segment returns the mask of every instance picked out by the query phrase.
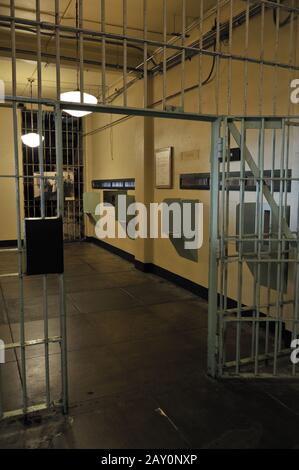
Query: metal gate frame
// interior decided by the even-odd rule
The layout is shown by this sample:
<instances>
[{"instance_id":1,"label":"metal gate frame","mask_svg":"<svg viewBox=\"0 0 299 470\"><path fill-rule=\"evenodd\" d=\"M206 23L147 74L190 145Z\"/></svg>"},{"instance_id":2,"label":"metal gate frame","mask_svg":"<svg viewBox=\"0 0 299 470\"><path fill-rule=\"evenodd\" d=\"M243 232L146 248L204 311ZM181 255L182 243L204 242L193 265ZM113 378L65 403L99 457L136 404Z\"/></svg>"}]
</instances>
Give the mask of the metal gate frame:
<instances>
[{"instance_id":1,"label":"metal gate frame","mask_svg":"<svg viewBox=\"0 0 299 470\"><path fill-rule=\"evenodd\" d=\"M219 190L221 161L225 162L226 147L225 140L221 137L223 126L230 127L230 131L240 145L242 158L249 164L255 177L261 184L259 194L267 192L267 187L264 183L263 176L256 167L245 144L244 134L241 133L241 141L233 121L241 121L245 129L245 122L255 127L257 122L263 123L260 128L282 122L286 122L289 118L247 117L240 117L232 118L183 113L169 112L145 109L132 109L112 106L68 105L69 108L102 113L109 113L148 117L187 120L211 123L211 195L210 218L210 246L208 344L208 372L212 377L224 377L219 364L219 349L220 345L219 328L219 289L218 274L220 255L218 218L219 212ZM64 275L59 275L60 289L60 336L52 338L48 336L48 321L47 302L44 303L45 338L26 342L24 328L24 308L22 258L23 249L21 231L21 217L19 184L21 177L19 168L18 139L17 104L21 101L18 96L8 98L12 103L14 123L14 145L16 193L18 228L18 241L19 271L17 275L19 279L20 305L20 343L6 345L6 349L20 349L21 353L23 389L23 409L3 413L0 407L0 416L6 418L23 415L42 410L49 409L52 404L50 398L49 356L48 351L49 343L59 343L61 347L62 407L64 414L68 412L67 344L66 335L66 313L64 283ZM26 347L42 344L45 348L46 390L46 402L39 405L27 406L26 381ZM63 190L62 133L61 125L62 113L65 103L49 103L49 101L32 99L32 103L37 103L40 107L44 104L55 106L56 124L58 183L59 190L58 205L58 214L63 216L64 201ZM299 241L289 229L284 221L282 226L282 242L293 242L299 249ZM296 316L294 320L294 326L298 323L299 294L294 297ZM299 256L297 252L296 264L297 268L296 286L299 293ZM41 157L40 162L41 188L44 180L43 171L43 161ZM269 191L267 195L269 202L275 210L275 203ZM253 376L264 378L276 377L276 375L253 374ZM47 280L44 276L44 300L47 296ZM262 319L255 319L255 323L259 324ZM240 305L236 311L240 313L242 309ZM41 137L41 123L38 131ZM42 144L39 151L42 157ZM294 376L298 377L293 366ZM26 98L21 99L27 102Z\"/></svg>"},{"instance_id":2,"label":"metal gate frame","mask_svg":"<svg viewBox=\"0 0 299 470\"><path fill-rule=\"evenodd\" d=\"M2 396L1 367L0 370L0 419L16 417L47 409L53 405L61 406L64 413L68 412L68 385L67 362L66 317L66 309L64 279L64 275L58 275L59 281L60 327L60 336L49 337L48 320L48 299L47 276L43 275L43 304L44 338L27 341L25 337L24 294L24 278L23 257L24 253L20 191L21 183L24 177L21 173L19 162L19 144L17 100L12 103L13 120L14 154L14 175L1 175L1 179L5 178L14 179L16 187L16 212L17 234L17 249L2 249L1 252L17 252L18 260L18 273L6 273L0 277L14 277L19 279L19 307L20 341L5 345L5 350L20 350L21 365L20 370L20 376L22 388L22 408L11 411L3 411ZM43 344L45 351L45 382L46 398L45 402L33 406L28 405L26 361L26 348ZM58 196L57 201L57 216L64 218L64 196L63 173L62 144L61 110L57 105L55 111L56 159ZM61 380L62 388L61 403L53 403L51 399L51 389L49 355L49 346L57 342L61 348ZM45 218L44 170L42 135L42 104L38 105L38 131L41 143L39 150L39 170L40 176L30 176L40 180L41 194L41 219ZM16 93L16 71L15 62L13 59L13 88Z\"/></svg>"},{"instance_id":3,"label":"metal gate frame","mask_svg":"<svg viewBox=\"0 0 299 470\"><path fill-rule=\"evenodd\" d=\"M72 173L74 177L72 186L73 190L74 199L65 198L65 217L63 230L64 234L64 240L67 242L83 241L84 237L83 191L84 177L83 138L83 126L79 118L64 113L62 125L63 137L63 171ZM38 153L24 145L23 147L24 196L25 217L40 217L40 207L39 200L35 199L34 179L28 177L38 173ZM43 133L45 139L43 143L44 155L44 172L55 172L56 166L53 157L55 153L55 138L53 138L55 116L49 111L43 111ZM27 133L33 131L37 132L37 111L25 109L22 113L22 133ZM49 202L46 198L45 205L45 209L46 217L55 217L57 212L56 197ZM49 176L48 180L52 181L54 179Z\"/></svg>"},{"instance_id":4,"label":"metal gate frame","mask_svg":"<svg viewBox=\"0 0 299 470\"><path fill-rule=\"evenodd\" d=\"M286 219L288 183L298 183L299 179L288 175L290 147L290 126L298 126L298 119L282 117L234 118L223 117L216 120L212 126L210 238L209 305L208 369L210 376L232 378L238 377L249 378L298 378L298 366L289 362L290 369L286 372L284 363L283 372L279 372L278 359L291 355L291 346L285 349L282 346L282 333L286 319L291 325L291 341L298 338L299 308L299 203L297 210L296 232L291 230ZM232 137L241 151L239 182L239 220L238 232L233 237L229 230L230 180L231 180L230 141ZM256 184L256 229L254 234L249 236L244 231L245 184L248 178L245 171L247 165ZM254 263L253 299L250 305L243 302L244 263ZM270 129L272 133L272 160L271 177L266 179L264 173L265 129ZM241 331L244 325L250 325L252 339L251 353L241 358ZM237 298L232 300L228 296L228 263L237 263L235 282L237 286ZM291 298L285 299L283 291L285 271L282 266L293 266L293 287ZM256 130L258 134L257 164L248 148L246 138L248 129ZM226 360L225 353L227 344L226 331L229 325L234 327L234 360ZM270 299L269 267L272 263L277 264L276 296L274 304ZM261 302L261 268L264 262L268 267L267 281L268 299L264 306ZM263 205L265 201L269 207L271 216L269 238L264 234ZM263 243L273 240L278 244L277 255L271 259L271 252L266 255L262 251ZM279 177L275 176L277 137L277 131L281 132L281 147L279 161ZM255 253L245 253L244 243L249 241L254 243ZM238 250L235 256L229 255L228 245L231 241L235 242ZM260 331L263 325L265 329L265 351L261 351ZM292 317L285 319L283 310L287 305L292 309ZM273 329L273 352L270 352L269 344L271 325ZM274 183L279 185L278 204L274 197ZM278 233L274 233L274 221L278 226ZM289 249L292 256L284 257Z\"/></svg>"},{"instance_id":5,"label":"metal gate frame","mask_svg":"<svg viewBox=\"0 0 299 470\"><path fill-rule=\"evenodd\" d=\"M40 0L36 0L36 20L16 17L15 0L10 0L10 15L0 15L1 21L9 26L11 31L12 82L12 96L6 96L6 101L12 105L13 113L15 174L18 241L19 270L16 275L19 279L20 307L20 342L6 347L20 349L21 353L23 392L23 409L3 414L0 400L0 418L22 415L35 411L49 408L51 404L51 395L49 369L49 343L58 342L61 346L62 407L65 414L68 408L66 314L64 276L59 276L60 290L60 336L56 338L48 338L47 277L43 279L45 339L26 342L24 327L24 304L22 256L23 252L21 223L20 186L21 175L19 167L17 107L19 103L38 105L38 131L42 143L42 115L43 105L52 108L56 114L56 137L58 181L58 215L63 216L64 205L61 113L63 109L78 110L100 113L209 122L212 126L212 147L211 170L212 175L211 196L210 265L209 284L210 290L209 313L209 373L213 376L220 375L217 365L219 348L217 343L218 333L218 228L217 223L219 204L219 158L223 152L222 141L219 140L221 128L225 119L217 116L220 91L219 73L221 60L229 61L229 106L232 97L231 74L233 61L244 63L244 74L246 78L244 108L247 102L248 63L261 64L261 76L265 67L274 67L275 73L279 69L289 70L290 74L298 70L298 66L291 61L280 63L276 57L272 60L266 60L262 53L260 59L247 56L250 16L261 12L263 22L266 5L277 11L276 30L276 50L279 43L278 35L280 19L280 11L289 13L292 21L299 9L274 2L260 0L257 6L247 3L246 12L234 19L231 8L229 21L223 26L220 22L221 10L219 0L216 5L217 23L211 38L205 37L203 33L203 1L200 2L201 15L199 23L200 40L192 45L187 46L186 7L186 0L181 0L182 12L181 34L174 40L167 40L167 0L163 0L163 41L149 39L148 22L148 1L144 0L144 34L139 38L128 35L128 9L127 1L123 0L123 34L113 34L106 31L105 0L101 0L100 31L90 30L84 27L83 0L79 0L79 21L75 28L61 24L59 0L55 0L55 21L51 23L41 21ZM16 40L16 27L30 27L35 29L36 35L38 90L37 99L17 95L16 59L17 55ZM73 35L79 38L79 67L81 104L71 104L60 101L61 83L60 71L61 57L60 33ZM102 43L102 62L100 63L102 74L102 105L84 105L84 37L92 37ZM46 402L32 407L28 406L26 387L26 348L41 343L45 348L46 390ZM109 65L106 60L106 45L109 40L123 41L123 104L119 106L112 106L106 93L106 70ZM41 38L42 30L52 35L55 40L56 58L56 99L44 99L42 92L42 60L43 56ZM216 67L216 115L201 115L203 78L201 64L204 56L215 59ZM184 113L185 102L186 80L185 60L198 55L199 64L198 93L198 113ZM176 95L180 97L180 107L170 112L167 108L167 71L175 65L181 65L181 91ZM149 78L163 71L162 99L156 104L162 104L162 109L153 109L148 99ZM139 79L141 74L144 82L144 99L143 108L128 108L128 88ZM143 48L143 63L138 66L138 74L128 83L127 74L131 70L128 64L128 48L132 44ZM233 26L244 23L246 31L246 54L242 56L234 54L232 48L232 38ZM149 65L152 58L148 53L149 47L155 47L163 56L162 63L150 70ZM43 165L43 147L41 143L39 151L41 195L43 193L44 176ZM221 40L224 36L229 38L229 53L221 52ZM43 196L41 202L42 217L45 217ZM262 177L255 175L261 181L259 186L262 191ZM213 44L215 50L209 50ZM290 37L295 37L292 30Z\"/></svg>"}]
</instances>

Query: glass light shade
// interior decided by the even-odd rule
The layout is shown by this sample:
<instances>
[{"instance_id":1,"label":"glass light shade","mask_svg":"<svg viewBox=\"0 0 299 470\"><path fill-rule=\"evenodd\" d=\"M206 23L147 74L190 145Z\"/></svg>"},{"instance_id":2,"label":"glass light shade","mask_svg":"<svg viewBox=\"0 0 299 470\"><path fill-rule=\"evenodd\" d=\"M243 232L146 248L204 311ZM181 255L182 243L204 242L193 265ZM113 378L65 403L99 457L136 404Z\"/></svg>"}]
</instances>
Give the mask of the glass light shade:
<instances>
[{"instance_id":1,"label":"glass light shade","mask_svg":"<svg viewBox=\"0 0 299 470\"><path fill-rule=\"evenodd\" d=\"M61 101L69 102L74 103L81 103L81 95L80 91L69 91L71 92L66 92L61 94L60 97ZM65 112L72 116L77 117L83 117L89 114L92 112L73 110L64 110L64 112ZM97 98L95 96L85 93L83 95L84 100L84 104L97 104L98 102Z\"/></svg>"},{"instance_id":2,"label":"glass light shade","mask_svg":"<svg viewBox=\"0 0 299 470\"><path fill-rule=\"evenodd\" d=\"M24 144L25 145L32 148L36 148L40 146L40 135L35 133L29 133L21 136L21 139ZM44 141L44 137L42 135L42 141Z\"/></svg>"}]
</instances>

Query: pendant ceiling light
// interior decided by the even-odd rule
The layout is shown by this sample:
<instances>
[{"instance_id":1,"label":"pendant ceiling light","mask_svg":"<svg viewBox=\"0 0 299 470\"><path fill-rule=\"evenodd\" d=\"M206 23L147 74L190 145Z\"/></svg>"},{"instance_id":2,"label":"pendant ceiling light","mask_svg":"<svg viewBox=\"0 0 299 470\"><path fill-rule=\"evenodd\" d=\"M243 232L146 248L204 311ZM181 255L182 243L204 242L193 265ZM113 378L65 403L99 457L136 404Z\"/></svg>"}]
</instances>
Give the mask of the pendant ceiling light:
<instances>
[{"instance_id":1,"label":"pendant ceiling light","mask_svg":"<svg viewBox=\"0 0 299 470\"><path fill-rule=\"evenodd\" d=\"M33 133L29 133L21 136L21 139L24 145L25 145L32 148L36 148L40 146L40 138L39 134ZM44 137L42 137L42 141L44 141Z\"/></svg>"},{"instance_id":2,"label":"pendant ceiling light","mask_svg":"<svg viewBox=\"0 0 299 470\"><path fill-rule=\"evenodd\" d=\"M73 103L81 103L81 92L79 91L69 91L71 92L66 92L61 94L60 97L61 101L63 101ZM83 96L84 100L84 104L97 104L98 102L97 98L94 96L84 92ZM83 117L91 113L92 112L73 110L64 110L64 111L72 116L77 117Z\"/></svg>"},{"instance_id":3,"label":"pendant ceiling light","mask_svg":"<svg viewBox=\"0 0 299 470\"><path fill-rule=\"evenodd\" d=\"M31 105L31 128L32 132L25 134L21 136L21 139L24 145L25 145L32 148L36 148L40 146L41 142L40 135L34 132L33 119L33 115L32 102ZM28 80L30 84L31 96L31 100L33 95L32 90L34 79L28 79ZM42 135L42 141L44 141L44 137Z\"/></svg>"},{"instance_id":4,"label":"pendant ceiling light","mask_svg":"<svg viewBox=\"0 0 299 470\"><path fill-rule=\"evenodd\" d=\"M96 97L92 95L87 93L83 93L83 103L82 100L81 93L79 85L79 76L80 74L79 67L77 64L77 91L71 91L60 94L60 100L64 102L87 104L97 105L98 101ZM66 109L63 111L70 115L76 117L83 117L92 113L92 112L77 110L70 110ZM79 7L78 0L76 0L76 28L79 29ZM76 40L77 62L78 65L79 59L79 35L77 30L76 36Z\"/></svg>"}]
</instances>

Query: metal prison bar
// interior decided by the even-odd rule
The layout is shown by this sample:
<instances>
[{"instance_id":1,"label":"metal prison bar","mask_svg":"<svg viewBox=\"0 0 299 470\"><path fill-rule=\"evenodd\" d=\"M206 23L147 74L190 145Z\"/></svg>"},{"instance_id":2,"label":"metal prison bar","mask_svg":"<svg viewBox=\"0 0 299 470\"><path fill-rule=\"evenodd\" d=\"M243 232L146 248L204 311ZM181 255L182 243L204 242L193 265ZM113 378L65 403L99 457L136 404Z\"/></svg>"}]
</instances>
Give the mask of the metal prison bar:
<instances>
[{"instance_id":1,"label":"metal prison bar","mask_svg":"<svg viewBox=\"0 0 299 470\"><path fill-rule=\"evenodd\" d=\"M164 16L162 33L163 41L154 40L149 38L147 33L148 13L148 0L144 0L144 37L134 37L129 35L127 25L128 7L127 2L123 0L123 34L115 34L107 31L105 26L106 2L102 0L101 7L100 30L92 30L84 28L83 15L83 2L79 0L79 21L76 27L67 26L61 23L59 12L56 11L56 24L40 21L40 14L35 21L22 18L14 18L16 28L29 27L39 35L48 32L52 33L60 44L61 33L68 34L69 38L79 37L80 47L78 62L80 66L80 89L82 94L84 78L83 67L90 62L84 56L84 42L90 39L97 40L102 43L102 60L98 64L102 69L102 91L105 86L105 94L102 98L103 103L107 102L106 89L106 70L109 65L106 60L106 47L108 42L123 43L123 61L116 66L123 69L121 94L123 95L123 105L128 106L128 89L136 80L144 79L146 85L148 76L163 73L162 102L164 110L168 98L166 94L167 75L173 67L180 64L181 74L180 107L182 111L185 104L185 75L186 61L198 56L200 75L203 55L215 59L216 66L215 89L215 112L221 112L219 108L220 84L220 65L223 60L228 63L228 86L227 109L222 111L222 115L231 112L232 85L231 81L233 62L244 62L244 100L242 112L237 114L247 114L249 66L254 64L260 67L260 83L264 84L264 72L271 67L274 71L274 77L273 110L276 110L278 74L280 70L288 70L290 76L299 69L296 46L298 25L298 13L299 9L296 5L296 0L292 0L290 5L267 1L258 1L253 4L249 1L245 3L246 9L233 16L233 5L240 4L233 0L218 1L213 11L216 16L216 26L205 34L203 28L205 19L211 16L212 12L204 13L205 0L201 0L199 10L205 16L187 26L186 15L186 5L183 0L181 10L182 22L181 29L176 38L166 41L168 36L167 27L167 2L161 1ZM271 58L266 57L264 28L266 14L270 11L276 12L273 19L275 23L274 52ZM128 46L134 44L144 50L143 62L134 69L138 77L128 80ZM261 32L260 57L249 56L249 46L251 22L258 18L261 22ZM289 61L279 61L279 50L282 27L283 23L284 33L289 30ZM234 53L234 43L233 39L236 29L245 28L244 55ZM200 27L200 40L187 44L187 33L192 33L198 23ZM198 82L190 88L198 89L199 110L200 109L202 80L198 78ZM10 24L11 16L5 15L0 15L1 26ZM263 110L263 94L260 88L259 99L259 108L261 115ZM157 65L152 65L151 60L160 56L162 51L163 58ZM229 43L229 52L224 52L221 46L226 39ZM288 15L288 23L280 20L284 13ZM220 17L229 14L229 19L223 22ZM147 52L149 48L154 49L149 57ZM144 100L148 99L145 91ZM148 108L151 103L145 103Z\"/></svg>"},{"instance_id":2,"label":"metal prison bar","mask_svg":"<svg viewBox=\"0 0 299 470\"><path fill-rule=\"evenodd\" d=\"M212 376L229 377L298 377L298 367L290 361L292 339L298 339L299 307L298 297L299 259L299 204L298 177L284 177L291 166L296 171L296 161L290 150L294 130L283 118L272 122L272 126L262 118L259 122L250 122L245 118L238 120L227 118L217 121L213 126L212 177L210 245L209 354L209 369ZM233 139L241 148L240 175L240 189L238 193L232 192L229 184L231 168L230 152ZM256 181L256 193L248 195L245 184L245 169L248 165ZM247 217L246 208L253 204L255 213L249 212L254 221L254 234L246 232ZM274 176L277 165L281 175L278 195L274 188ZM266 183L264 176L265 166L271 166L270 188ZM231 207L237 207L236 228L231 222ZM288 207L291 207L293 230L289 228L287 220ZM265 204L269 215L269 224L265 232ZM288 193L286 181L293 185L292 194ZM270 146L271 153L265 159L266 145ZM255 155L249 150L248 145L255 148ZM250 264L252 275L248 274ZM289 332L285 333L285 324Z\"/></svg>"},{"instance_id":3,"label":"metal prison bar","mask_svg":"<svg viewBox=\"0 0 299 470\"><path fill-rule=\"evenodd\" d=\"M245 84L242 115L248 111L248 64L259 65L262 83L265 67L272 67L277 75L279 70L287 70L291 78L299 68L295 51L298 9L292 0L292 6L265 1L244 4L242 16L234 16L234 0L217 2L215 8L206 13L204 0L199 1L200 18L188 25L187 18L188 0L181 1L181 29L175 38L168 39L168 12L170 3L165 0L161 1L162 13L162 41L153 40L149 32L148 1L144 0L143 7L144 33L137 38L128 34L128 1L123 1L123 32L119 34L109 32L106 24L107 2L101 0L98 30L85 29L84 24L83 0L78 1L78 24L74 27L64 25L60 10L60 0L55 0L55 23L41 21L40 1L36 0L36 20L16 17L15 1L10 1L10 15L0 15L1 26L9 25L11 29L12 94L6 97L6 105L11 104L13 112L14 149L18 235L20 322L20 341L7 347L21 349L21 374L23 405L21 410L7 412L0 408L0 416L8 417L48 408L51 404L51 378L49 372L49 345L58 342L61 347L62 408L66 413L68 408L66 318L64 277L60 275L60 336L49 338L48 330L47 277L43 278L43 297L44 339L27 342L25 332L22 256L23 251L21 221L17 107L19 103L37 105L39 135L42 143L42 115L45 105L55 111L56 161L58 173L58 187L57 214L64 217L62 134L62 109L71 109L102 113L211 122L212 146L211 172L212 170L210 265L209 285L210 291L209 314L209 372L213 375L222 375L233 368L234 375L247 374L241 367L254 364L252 375L258 376L262 361L273 362L272 376L276 376L279 356L285 351L282 346L283 310L286 305L293 306L292 337L297 337L298 307L298 246L299 226L296 232L288 230L286 204L288 200L284 182L289 156L280 156L281 179L278 208L273 184L268 192L263 179L265 135L272 123L279 124L285 148L290 152L288 124L292 117L290 105L285 118L260 117L222 118L212 111L202 115L202 87L214 78L214 67L216 71L215 83L216 111L220 113L221 60L228 64L227 105L230 115L232 108L233 62L244 64L244 80ZM238 275L237 305L230 309L229 294L229 234L230 189L226 183L230 170L229 150L232 138L238 140L237 130L240 135L239 143L241 151L239 200L240 204L237 264ZM243 209L245 202L244 176L246 164L250 167L256 182L256 223L253 241L255 250L254 285L252 291L252 301L244 305L241 279L246 256L242 248L246 239L243 232ZM16 31L27 26L36 34L38 89L37 97L18 96L16 70L17 56ZM272 210L270 217L271 235L274 231L274 220L279 222L275 241L278 245L277 258L277 294L272 299L270 285L267 290L267 303L261 297L261 274L263 233L262 206L265 191ZM65 33L75 40L79 37L79 57L73 60L79 67L79 85L82 103L72 104L60 102L62 57L61 44ZM45 402L39 405L31 405L28 397L26 369L26 349L34 344L45 344ZM84 66L91 61L85 57L85 41L92 38L102 43L102 58L97 64L101 67L101 102L97 105L85 105L84 100ZM276 57L268 59L264 53L264 36L261 37L261 57L249 56L250 21L260 17L262 28L268 9L276 11ZM56 95L54 99L45 97L42 86L42 60L47 57L42 49L41 39L44 32L50 33L55 41L56 81ZM123 42L123 62L116 65L123 70L120 90L111 94L106 72L110 66L107 60L108 41ZM289 61L281 62L278 58L281 18L281 11L290 14L288 26L291 39ZM287 261L285 257L290 239L294 257L289 257L289 264L294 263L294 292L291 299L285 299L281 289L285 280L284 271L280 266ZM168 112L167 104L174 96L168 96L168 76L176 60L180 69L180 90L174 95L180 98L179 106ZM158 110L149 100L148 85L153 75L162 73L162 93ZM247 151L247 132L258 125L258 160L254 167ZM135 81L144 79L144 101L138 106L129 106L129 89ZM186 60L194 56L198 58L198 76L196 85L187 88ZM140 46L144 51L141 63L134 67L133 80L129 79L131 72L128 51L131 44ZM233 31L245 25L244 55L234 53ZM250 323L250 355L242 356L243 323ZM234 357L226 357L230 322L236 326L235 332ZM198 90L198 109L187 110L186 93L192 89ZM213 61L210 77L203 79L202 66L204 57L211 57ZM44 180L43 145L39 149L39 176L41 188ZM262 323L266 323L265 336L266 345L261 355L259 340ZM206 21L216 14L216 23L210 32L205 33ZM272 140L273 149L277 148L278 130L274 125ZM229 20L221 21L223 8L228 6ZM274 323L274 349L269 351L270 342L273 338L270 327ZM221 51L223 40L228 40L228 52ZM276 149L272 156L272 172L276 167ZM41 213L45 217L44 194L41 199ZM112 105L114 99L123 96L122 104ZM260 101L256 115L262 114L264 104ZM152 59L160 58L159 68L155 69ZM195 29L199 36L189 39ZM220 182L220 166L222 166L222 186ZM290 375L297 375L295 365ZM278 111L274 105L270 115ZM271 316L274 305L276 316Z\"/></svg>"},{"instance_id":4,"label":"metal prison bar","mask_svg":"<svg viewBox=\"0 0 299 470\"><path fill-rule=\"evenodd\" d=\"M64 285L64 276L59 274L60 320L60 337L49 337L48 320L48 305L47 276L43 276L43 304L44 338L31 341L25 340L24 294L24 279L22 255L23 255L22 222L20 195L20 184L21 176L19 164L19 157L17 101L12 102L13 118L14 154L15 169L16 201L18 273L11 275L19 278L19 311L20 341L5 346L6 350L15 349L20 349L21 358L20 379L22 388L23 402L22 408L12 411L4 411L2 403L2 384L0 384L0 418L8 418L49 408L51 403L49 352L49 345L53 343L59 343L61 347L61 366L62 400L61 404L65 413L68 409L66 337L66 315ZM26 353L27 347L43 344L45 349L44 355L45 359L45 392L46 398L45 403L30 405L27 388ZM38 131L41 144L39 148L39 176L41 192L40 204L41 218L45 218L44 167L42 129L42 91L41 58L40 27L38 24L37 31L37 46L38 100ZM57 216L64 216L63 174L62 143L61 112L60 108L57 104L55 108L56 118L55 128L56 140L56 161L58 185L57 210ZM16 57L16 42L15 1L10 2L11 14L12 86L12 93L15 98L17 94ZM37 22L40 23L40 1L36 0ZM11 276L8 272L7 276Z\"/></svg>"},{"instance_id":5,"label":"metal prison bar","mask_svg":"<svg viewBox=\"0 0 299 470\"><path fill-rule=\"evenodd\" d=\"M72 194L65 194L64 240L68 242L84 240L83 200L84 166L83 162L82 135L82 120L73 116L65 115L62 123L63 139L63 164L64 174L72 175ZM40 205L36 183L39 178L38 158L39 148L38 150L23 146L23 174L21 177L24 181L24 194L25 218L40 217L41 215ZM46 184L50 181L56 181L55 175L56 171L55 122L55 116L53 112L47 111L42 111L42 122L44 170L46 176L42 177ZM25 110L22 113L22 133L37 132L37 111ZM46 217L55 217L57 214L57 207L56 198L45 199L45 211Z\"/></svg>"}]
</instances>

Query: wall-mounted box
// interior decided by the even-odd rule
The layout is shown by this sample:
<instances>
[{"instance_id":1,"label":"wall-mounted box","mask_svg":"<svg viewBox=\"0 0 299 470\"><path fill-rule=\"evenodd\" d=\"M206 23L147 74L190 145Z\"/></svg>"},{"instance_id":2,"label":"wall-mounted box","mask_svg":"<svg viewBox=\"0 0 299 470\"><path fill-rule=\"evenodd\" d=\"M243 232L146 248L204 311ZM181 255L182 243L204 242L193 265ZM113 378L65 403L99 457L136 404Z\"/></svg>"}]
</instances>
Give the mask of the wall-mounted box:
<instances>
[{"instance_id":1,"label":"wall-mounted box","mask_svg":"<svg viewBox=\"0 0 299 470\"><path fill-rule=\"evenodd\" d=\"M58 274L62 274L64 271L64 260L63 237L63 221L61 217L57 218L37 219L25 219L25 246L26 268L26 274L29 276L35 275Z\"/></svg>"}]
</instances>

